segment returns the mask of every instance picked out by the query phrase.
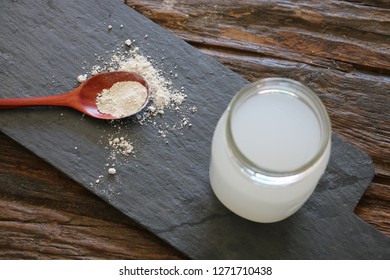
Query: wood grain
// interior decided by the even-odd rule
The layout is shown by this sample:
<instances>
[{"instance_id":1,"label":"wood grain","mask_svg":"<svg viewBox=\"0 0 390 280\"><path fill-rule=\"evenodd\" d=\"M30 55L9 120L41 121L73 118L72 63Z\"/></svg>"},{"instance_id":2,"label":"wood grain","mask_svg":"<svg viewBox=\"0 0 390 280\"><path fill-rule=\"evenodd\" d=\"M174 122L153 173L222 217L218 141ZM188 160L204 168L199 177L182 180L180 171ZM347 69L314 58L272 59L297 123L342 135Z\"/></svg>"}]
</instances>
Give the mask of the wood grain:
<instances>
[{"instance_id":1,"label":"wood grain","mask_svg":"<svg viewBox=\"0 0 390 280\"><path fill-rule=\"evenodd\" d=\"M250 81L269 76L280 76L293 78L305 83L317 92L329 111L334 130L351 143L369 154L374 160L376 177L356 208L355 213L390 238L390 40L390 2L385 0L333 1L257 1L253 0L237 1L210 0L206 1L180 0L160 1L153 0L143 1L125 1L130 6L159 24L164 26L206 54L215 58ZM0 133L0 259L181 259L185 257L174 249L83 188L6 136Z\"/></svg>"}]
</instances>

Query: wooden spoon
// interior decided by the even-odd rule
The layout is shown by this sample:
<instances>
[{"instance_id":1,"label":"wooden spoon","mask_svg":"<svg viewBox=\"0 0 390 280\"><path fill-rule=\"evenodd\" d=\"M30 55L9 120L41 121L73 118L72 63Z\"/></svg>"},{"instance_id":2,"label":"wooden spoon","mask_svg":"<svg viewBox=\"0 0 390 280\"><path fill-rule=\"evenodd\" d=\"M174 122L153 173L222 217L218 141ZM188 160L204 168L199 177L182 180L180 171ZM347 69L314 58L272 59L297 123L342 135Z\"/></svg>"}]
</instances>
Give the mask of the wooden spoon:
<instances>
[{"instance_id":1,"label":"wooden spoon","mask_svg":"<svg viewBox=\"0 0 390 280\"><path fill-rule=\"evenodd\" d=\"M4 98L0 99L0 109L36 106L61 106L70 107L90 116L94 118L112 120L117 118L108 114L100 113L96 105L96 99L98 95L102 90L111 88L115 83L120 82L133 81L141 83L147 90L147 97L142 107L136 112L134 114L142 110L144 106L148 103L150 96L149 89L147 83L143 77L135 73L124 71L114 71L112 72L100 73L87 80L75 89L66 93L52 96L24 98ZM128 117L129 116L124 116L120 118Z\"/></svg>"}]
</instances>

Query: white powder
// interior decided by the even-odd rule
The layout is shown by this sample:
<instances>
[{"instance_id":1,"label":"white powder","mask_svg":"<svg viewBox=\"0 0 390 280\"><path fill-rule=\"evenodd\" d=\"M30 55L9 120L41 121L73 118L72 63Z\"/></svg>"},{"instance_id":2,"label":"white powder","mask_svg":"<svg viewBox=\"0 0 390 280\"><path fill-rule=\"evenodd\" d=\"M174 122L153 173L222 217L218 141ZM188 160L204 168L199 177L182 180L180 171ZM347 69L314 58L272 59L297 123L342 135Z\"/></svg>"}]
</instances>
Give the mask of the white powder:
<instances>
[{"instance_id":1,"label":"white powder","mask_svg":"<svg viewBox=\"0 0 390 280\"><path fill-rule=\"evenodd\" d=\"M119 153L123 155L128 155L133 152L134 147L133 147L132 143L127 140L123 137L117 137L109 141L109 145L114 149L114 152Z\"/></svg>"},{"instance_id":2,"label":"white powder","mask_svg":"<svg viewBox=\"0 0 390 280\"><path fill-rule=\"evenodd\" d=\"M80 75L77 77L77 81L80 83L82 83L87 80L87 75L86 74L84 75Z\"/></svg>"},{"instance_id":3,"label":"white powder","mask_svg":"<svg viewBox=\"0 0 390 280\"><path fill-rule=\"evenodd\" d=\"M92 67L92 69L91 74L94 75L99 74L97 73L101 72L102 67L98 65L96 65Z\"/></svg>"},{"instance_id":4,"label":"white powder","mask_svg":"<svg viewBox=\"0 0 390 280\"><path fill-rule=\"evenodd\" d=\"M181 90L174 89L172 80L168 79L162 70L155 68L151 61L151 58L144 56L139 53L139 48L134 45L134 41L128 39L123 43L132 50L121 52L118 48L116 53L113 54L110 61L104 63L104 65L93 66L92 71L92 75L107 71L125 71L134 72L141 75L147 81L151 95L151 101L156 108L158 113L163 114L165 109L170 105L181 105L185 100L187 96L184 93L184 88L179 89ZM170 76L177 79L177 75L170 71ZM163 56L160 60L164 60Z\"/></svg>"},{"instance_id":5,"label":"white powder","mask_svg":"<svg viewBox=\"0 0 390 280\"><path fill-rule=\"evenodd\" d=\"M147 90L141 83L130 81L125 82L120 82L116 83L109 89L104 89L98 96L96 100L96 105L100 113L109 114L117 118L129 116L134 114L140 111L143 107L147 98Z\"/></svg>"},{"instance_id":6,"label":"white powder","mask_svg":"<svg viewBox=\"0 0 390 280\"><path fill-rule=\"evenodd\" d=\"M99 65L92 66L91 75L95 75L102 72L119 71L125 71L134 72L142 76L148 84L150 96L150 102L146 108L140 112L136 114L136 118L131 118L130 121L142 125L147 125L156 129L156 133L163 142L169 145L169 135L172 131L176 138L184 134L184 130L189 129L192 125L188 114L194 114L197 110L196 106L191 106L186 102L187 98L184 87L179 88L174 86L173 80L177 78L178 74L173 72L177 70L177 66L173 66L172 69L164 70L164 64L169 58L162 56L160 58L141 55L136 41L126 39L116 47L110 60L107 60L95 54ZM109 151L110 155L107 159L108 163L106 164L109 174L113 175L118 172L114 167L114 163L121 165L129 160L128 158L131 154L136 159L136 153L137 139L131 140L126 137L132 137L127 130L128 119L126 122L118 121L112 122L112 125L116 130L113 134L102 136L103 143ZM110 107L111 115L127 115L127 113L119 112L113 113L111 110L121 110L121 109ZM97 184L103 182L103 176L99 176ZM120 103L120 108L124 103ZM165 52L162 48L161 53ZM169 117L165 118L168 113ZM161 68L157 67L161 64ZM111 87L110 91L114 91Z\"/></svg>"},{"instance_id":7,"label":"white powder","mask_svg":"<svg viewBox=\"0 0 390 280\"><path fill-rule=\"evenodd\" d=\"M125 45L129 47L131 46L132 42L130 39L128 39L125 41Z\"/></svg>"},{"instance_id":8,"label":"white powder","mask_svg":"<svg viewBox=\"0 0 390 280\"><path fill-rule=\"evenodd\" d=\"M146 57L138 54L134 54L133 56L128 59L124 61L119 61L119 69L123 71L135 72L141 75L148 83L151 94L151 98L157 110L163 110L167 107L171 100L171 94L170 89L172 85L170 82L163 78L163 77L158 70L156 70Z\"/></svg>"},{"instance_id":9,"label":"white powder","mask_svg":"<svg viewBox=\"0 0 390 280\"><path fill-rule=\"evenodd\" d=\"M108 172L110 175L115 175L116 173L116 169L114 168L110 168L109 167Z\"/></svg>"}]
</instances>

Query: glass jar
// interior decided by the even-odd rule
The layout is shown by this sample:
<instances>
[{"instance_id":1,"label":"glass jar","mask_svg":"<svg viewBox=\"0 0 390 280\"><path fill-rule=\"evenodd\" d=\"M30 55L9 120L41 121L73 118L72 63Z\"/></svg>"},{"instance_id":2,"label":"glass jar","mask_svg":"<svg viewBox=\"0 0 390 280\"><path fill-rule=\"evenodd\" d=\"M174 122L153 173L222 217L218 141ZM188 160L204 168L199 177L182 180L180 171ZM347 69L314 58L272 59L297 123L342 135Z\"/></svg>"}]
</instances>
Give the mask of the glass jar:
<instances>
[{"instance_id":1,"label":"glass jar","mask_svg":"<svg viewBox=\"0 0 390 280\"><path fill-rule=\"evenodd\" d=\"M283 220L297 211L311 195L324 171L329 160L331 143L331 124L324 105L314 92L300 83L289 79L281 78L266 78L248 85L241 89L232 100L220 119L214 132L212 143L210 170L210 181L213 191L221 202L233 212L247 219L258 222L268 223Z\"/></svg>"}]
</instances>

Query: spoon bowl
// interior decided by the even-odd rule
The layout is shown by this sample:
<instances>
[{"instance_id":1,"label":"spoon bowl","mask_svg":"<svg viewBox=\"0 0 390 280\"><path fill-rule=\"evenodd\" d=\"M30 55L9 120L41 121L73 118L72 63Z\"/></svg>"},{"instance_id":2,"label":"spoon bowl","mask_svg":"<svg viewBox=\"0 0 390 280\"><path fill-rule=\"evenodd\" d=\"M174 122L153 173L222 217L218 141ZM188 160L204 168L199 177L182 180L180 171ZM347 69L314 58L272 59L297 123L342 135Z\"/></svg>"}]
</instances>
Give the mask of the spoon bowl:
<instances>
[{"instance_id":1,"label":"spoon bowl","mask_svg":"<svg viewBox=\"0 0 390 280\"><path fill-rule=\"evenodd\" d=\"M130 81L134 82L138 82L146 88L147 94L145 101L138 111L132 114L132 115L142 110L148 102L150 97L150 92L147 83L143 77L136 73L125 71L112 71L98 74L83 82L80 86L73 90L66 93L52 96L25 98L4 98L0 99L0 109L36 106L61 106L70 107L90 116L99 119L114 120L112 119L120 119L111 115L99 112L96 104L96 100L99 94L105 89L110 89L115 84L119 82L126 82ZM130 116L122 116L121 118L128 117Z\"/></svg>"}]
</instances>

